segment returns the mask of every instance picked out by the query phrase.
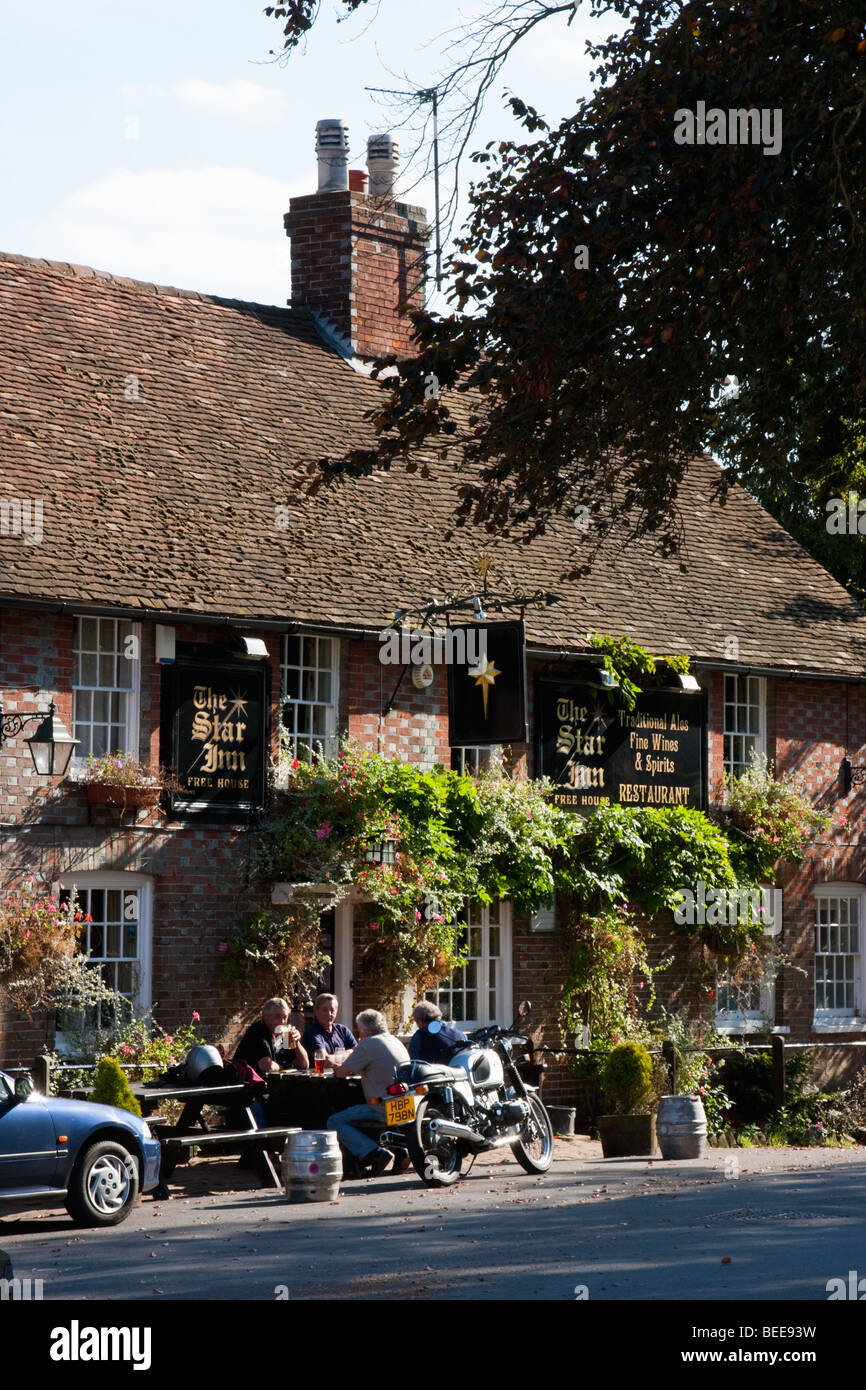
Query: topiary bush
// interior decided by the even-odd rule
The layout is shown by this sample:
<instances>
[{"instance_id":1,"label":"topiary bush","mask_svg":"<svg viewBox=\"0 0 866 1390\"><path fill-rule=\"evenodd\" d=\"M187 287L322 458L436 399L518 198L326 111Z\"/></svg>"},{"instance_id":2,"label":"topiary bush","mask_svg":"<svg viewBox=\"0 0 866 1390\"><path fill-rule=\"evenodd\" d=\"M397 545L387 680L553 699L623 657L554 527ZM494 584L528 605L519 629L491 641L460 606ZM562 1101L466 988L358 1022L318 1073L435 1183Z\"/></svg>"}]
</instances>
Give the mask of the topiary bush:
<instances>
[{"instance_id":1,"label":"topiary bush","mask_svg":"<svg viewBox=\"0 0 866 1390\"><path fill-rule=\"evenodd\" d=\"M653 1066L651 1056L641 1043L628 1042L618 1045L610 1052L601 1071L600 1082L606 1100L617 1115L635 1113L636 1108L645 1104L652 1091Z\"/></svg>"},{"instance_id":2,"label":"topiary bush","mask_svg":"<svg viewBox=\"0 0 866 1390\"><path fill-rule=\"evenodd\" d=\"M93 1089L89 1096L89 1101L113 1106L126 1110L140 1117L142 1112L139 1103L131 1091L128 1081L118 1062L113 1058L108 1057L102 1059L96 1067Z\"/></svg>"}]
</instances>

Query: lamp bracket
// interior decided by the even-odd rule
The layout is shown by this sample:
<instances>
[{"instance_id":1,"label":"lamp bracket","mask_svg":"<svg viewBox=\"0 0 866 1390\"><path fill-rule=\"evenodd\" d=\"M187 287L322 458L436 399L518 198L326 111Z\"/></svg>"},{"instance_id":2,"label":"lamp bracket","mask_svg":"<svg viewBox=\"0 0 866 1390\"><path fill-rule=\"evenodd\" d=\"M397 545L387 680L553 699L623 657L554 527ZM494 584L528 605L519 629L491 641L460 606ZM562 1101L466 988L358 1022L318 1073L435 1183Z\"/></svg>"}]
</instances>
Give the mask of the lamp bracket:
<instances>
[{"instance_id":1,"label":"lamp bracket","mask_svg":"<svg viewBox=\"0 0 866 1390\"><path fill-rule=\"evenodd\" d=\"M20 734L27 723L37 720L44 720L47 716L56 714L56 704L52 701L48 711L40 711L28 714L5 714L0 705L0 744L7 739L16 737Z\"/></svg>"}]
</instances>

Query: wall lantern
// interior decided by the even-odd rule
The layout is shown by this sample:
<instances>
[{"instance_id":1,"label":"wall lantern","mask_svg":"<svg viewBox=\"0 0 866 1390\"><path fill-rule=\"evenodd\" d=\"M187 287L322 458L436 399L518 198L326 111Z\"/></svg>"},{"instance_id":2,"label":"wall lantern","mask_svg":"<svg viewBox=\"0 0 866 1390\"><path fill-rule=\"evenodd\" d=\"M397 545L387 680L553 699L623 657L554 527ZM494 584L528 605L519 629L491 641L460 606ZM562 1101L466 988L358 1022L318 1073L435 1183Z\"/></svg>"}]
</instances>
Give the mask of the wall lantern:
<instances>
[{"instance_id":1,"label":"wall lantern","mask_svg":"<svg viewBox=\"0 0 866 1390\"><path fill-rule=\"evenodd\" d=\"M80 741L72 738L57 715L56 704L52 701L47 712L42 711L27 715L13 714L4 714L0 704L0 748L6 739L16 737L27 723L37 719L42 721L34 733L25 740L29 748L36 772L43 776L65 776L74 750Z\"/></svg>"}]
</instances>

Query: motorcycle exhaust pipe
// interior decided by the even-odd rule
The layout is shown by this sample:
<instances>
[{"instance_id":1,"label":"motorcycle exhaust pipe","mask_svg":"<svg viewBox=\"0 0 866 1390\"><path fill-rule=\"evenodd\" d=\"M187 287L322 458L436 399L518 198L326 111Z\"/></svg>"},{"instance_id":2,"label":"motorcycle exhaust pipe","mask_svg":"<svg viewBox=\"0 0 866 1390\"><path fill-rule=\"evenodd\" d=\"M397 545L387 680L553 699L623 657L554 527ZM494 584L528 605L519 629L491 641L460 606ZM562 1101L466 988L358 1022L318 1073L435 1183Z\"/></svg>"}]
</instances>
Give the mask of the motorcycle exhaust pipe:
<instances>
[{"instance_id":1,"label":"motorcycle exhaust pipe","mask_svg":"<svg viewBox=\"0 0 866 1390\"><path fill-rule=\"evenodd\" d=\"M511 1144L519 1136L520 1130L516 1128L506 1136L500 1136L493 1140L484 1138L468 1127L448 1120L436 1118L430 1121L429 1126L431 1133L435 1136L441 1135L464 1140L481 1150L486 1151Z\"/></svg>"},{"instance_id":2,"label":"motorcycle exhaust pipe","mask_svg":"<svg viewBox=\"0 0 866 1390\"><path fill-rule=\"evenodd\" d=\"M429 1128L432 1134L462 1139L479 1147L483 1147L486 1141L474 1131L468 1127L446 1119L435 1118L430 1121Z\"/></svg>"}]
</instances>

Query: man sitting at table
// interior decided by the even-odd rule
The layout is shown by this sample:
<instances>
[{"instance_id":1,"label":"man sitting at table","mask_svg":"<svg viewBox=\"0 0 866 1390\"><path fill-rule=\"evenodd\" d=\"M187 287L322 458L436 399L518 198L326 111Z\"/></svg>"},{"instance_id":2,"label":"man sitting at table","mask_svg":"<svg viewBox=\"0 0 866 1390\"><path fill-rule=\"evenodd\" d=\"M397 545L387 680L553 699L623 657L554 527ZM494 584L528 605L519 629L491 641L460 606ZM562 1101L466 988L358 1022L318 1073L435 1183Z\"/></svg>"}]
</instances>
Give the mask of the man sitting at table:
<instances>
[{"instance_id":1,"label":"man sitting at table","mask_svg":"<svg viewBox=\"0 0 866 1390\"><path fill-rule=\"evenodd\" d=\"M300 1039L300 1033L295 1027L288 1026L289 1006L283 998L274 998L267 1001L262 1010L262 1018L247 1029L234 1055L234 1059L245 1062L256 1070L261 1077L278 1072L284 1067L296 1067L302 1070L309 1068L309 1059Z\"/></svg>"},{"instance_id":2,"label":"man sitting at table","mask_svg":"<svg viewBox=\"0 0 866 1390\"><path fill-rule=\"evenodd\" d=\"M449 1024L441 1023L442 1015L441 1009L431 1001L423 1000L417 1003L413 1011L413 1018L417 1026L417 1031L412 1035L409 1045L409 1054L412 1059L433 1063L449 1064L454 1053L469 1045L467 1035ZM440 1021L440 1027L431 1032L429 1025Z\"/></svg>"},{"instance_id":3,"label":"man sitting at table","mask_svg":"<svg viewBox=\"0 0 866 1390\"><path fill-rule=\"evenodd\" d=\"M349 1107L331 1116L327 1127L336 1131L341 1145L361 1161L370 1160L370 1175L375 1177L383 1173L393 1158L391 1151L379 1145L368 1135L354 1127L360 1122L377 1122L384 1126L385 1118L384 1096L388 1085L392 1083L395 1067L409 1061L409 1055L402 1043L390 1034L384 1016L376 1010L369 1009L357 1014L356 1023L360 1040L343 1065L334 1067L334 1074L340 1079L360 1073L366 1104Z\"/></svg>"},{"instance_id":4,"label":"man sitting at table","mask_svg":"<svg viewBox=\"0 0 866 1390\"><path fill-rule=\"evenodd\" d=\"M307 1025L302 1038L302 1044L311 1059L317 1050L332 1054L338 1050L348 1050L356 1047L356 1039L349 1028L336 1022L339 1004L337 996L330 993L323 993L317 996L314 1005L314 1019Z\"/></svg>"}]
</instances>

